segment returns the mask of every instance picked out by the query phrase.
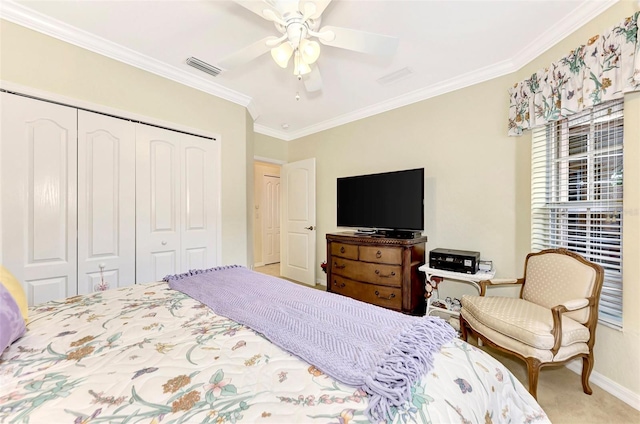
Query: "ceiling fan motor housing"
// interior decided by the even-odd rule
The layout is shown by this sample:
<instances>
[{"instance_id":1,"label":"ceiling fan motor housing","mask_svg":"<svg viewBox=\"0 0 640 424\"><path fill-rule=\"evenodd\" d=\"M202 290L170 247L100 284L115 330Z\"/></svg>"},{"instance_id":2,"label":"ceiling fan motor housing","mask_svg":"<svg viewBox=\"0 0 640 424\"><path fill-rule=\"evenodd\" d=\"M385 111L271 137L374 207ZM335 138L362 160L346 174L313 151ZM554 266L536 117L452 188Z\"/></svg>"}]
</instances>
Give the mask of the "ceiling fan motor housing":
<instances>
[{"instance_id":1,"label":"ceiling fan motor housing","mask_svg":"<svg viewBox=\"0 0 640 424\"><path fill-rule=\"evenodd\" d=\"M294 49L299 46L300 40L308 38L309 34L309 30L316 31L320 24L320 19L305 19L300 11L286 13L283 18L285 25L275 22L274 23L278 31L282 33L286 33L288 40Z\"/></svg>"}]
</instances>

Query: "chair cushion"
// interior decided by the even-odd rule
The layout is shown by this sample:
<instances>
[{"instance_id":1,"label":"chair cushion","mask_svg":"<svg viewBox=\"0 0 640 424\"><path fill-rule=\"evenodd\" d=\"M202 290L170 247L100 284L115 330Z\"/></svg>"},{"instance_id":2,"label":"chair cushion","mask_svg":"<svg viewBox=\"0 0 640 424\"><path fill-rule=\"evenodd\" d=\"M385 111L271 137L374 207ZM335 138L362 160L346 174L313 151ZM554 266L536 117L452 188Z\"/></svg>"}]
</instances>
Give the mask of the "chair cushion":
<instances>
[{"instance_id":1,"label":"chair cushion","mask_svg":"<svg viewBox=\"0 0 640 424\"><path fill-rule=\"evenodd\" d=\"M522 299L505 297L485 297L464 295L462 299L462 314L465 319L470 315L477 321L498 332L532 347L545 350L553 348L554 338L551 332L553 325L553 319L551 310L541 306ZM562 339L561 346L568 346L575 343L584 343L588 341L590 336L589 330L583 325L563 315L562 320Z\"/></svg>"},{"instance_id":2,"label":"chair cushion","mask_svg":"<svg viewBox=\"0 0 640 424\"><path fill-rule=\"evenodd\" d=\"M472 329L494 344L510 351L516 353L525 358L535 358L543 363L560 362L567 360L581 354L589 354L589 346L585 343L575 343L569 346L561 347L555 356L551 350L546 350L538 349L514 339L506 336L480 323L476 320L470 314L466 314L465 319Z\"/></svg>"}]
</instances>

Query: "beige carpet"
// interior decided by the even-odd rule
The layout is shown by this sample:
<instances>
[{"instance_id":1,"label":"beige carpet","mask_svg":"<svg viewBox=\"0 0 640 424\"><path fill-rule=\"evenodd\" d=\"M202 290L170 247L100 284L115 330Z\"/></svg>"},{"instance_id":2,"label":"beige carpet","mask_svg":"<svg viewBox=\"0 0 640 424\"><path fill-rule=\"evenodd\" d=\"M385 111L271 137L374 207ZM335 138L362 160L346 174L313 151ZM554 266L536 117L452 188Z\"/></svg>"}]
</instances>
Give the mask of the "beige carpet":
<instances>
[{"instance_id":1,"label":"beige carpet","mask_svg":"<svg viewBox=\"0 0 640 424\"><path fill-rule=\"evenodd\" d=\"M541 370L538 383L538 400L553 424L640 424L640 412L605 391L591 382L593 394L588 396L582 392L581 376L564 367L546 367ZM481 348L500 361L528 388L527 371L524 363L516 358L510 357L494 349L487 347ZM275 276L279 276L279 264L274 264L263 267L255 268L256 271ZM316 288L324 289L323 285Z\"/></svg>"}]
</instances>

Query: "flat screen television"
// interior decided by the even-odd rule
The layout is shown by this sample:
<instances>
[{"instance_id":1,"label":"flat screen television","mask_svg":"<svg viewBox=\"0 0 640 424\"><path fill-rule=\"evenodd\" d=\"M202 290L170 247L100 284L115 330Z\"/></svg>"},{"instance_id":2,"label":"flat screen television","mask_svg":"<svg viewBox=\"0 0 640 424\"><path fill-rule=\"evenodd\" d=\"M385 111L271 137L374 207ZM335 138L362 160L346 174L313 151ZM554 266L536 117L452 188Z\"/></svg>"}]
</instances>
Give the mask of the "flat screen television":
<instances>
[{"instance_id":1,"label":"flat screen television","mask_svg":"<svg viewBox=\"0 0 640 424\"><path fill-rule=\"evenodd\" d=\"M364 230L391 230L395 232L410 231L416 232L424 230L424 168L338 178L337 183L337 226L342 227L349 227Z\"/></svg>"}]
</instances>

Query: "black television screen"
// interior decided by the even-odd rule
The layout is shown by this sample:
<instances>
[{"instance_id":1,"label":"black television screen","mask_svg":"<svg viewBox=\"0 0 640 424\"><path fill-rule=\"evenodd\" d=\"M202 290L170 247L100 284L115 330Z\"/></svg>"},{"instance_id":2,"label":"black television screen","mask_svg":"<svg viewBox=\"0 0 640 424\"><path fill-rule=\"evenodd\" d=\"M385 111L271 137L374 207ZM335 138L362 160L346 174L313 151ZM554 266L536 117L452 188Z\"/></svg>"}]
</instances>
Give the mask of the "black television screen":
<instances>
[{"instance_id":1,"label":"black television screen","mask_svg":"<svg viewBox=\"0 0 640 424\"><path fill-rule=\"evenodd\" d=\"M351 227L365 229L414 230L424 230L424 168L339 178L337 180L337 226L342 227Z\"/></svg>"}]
</instances>

